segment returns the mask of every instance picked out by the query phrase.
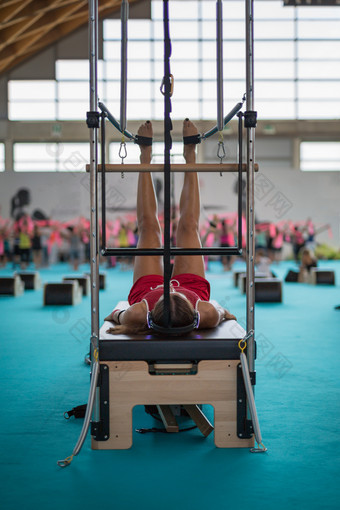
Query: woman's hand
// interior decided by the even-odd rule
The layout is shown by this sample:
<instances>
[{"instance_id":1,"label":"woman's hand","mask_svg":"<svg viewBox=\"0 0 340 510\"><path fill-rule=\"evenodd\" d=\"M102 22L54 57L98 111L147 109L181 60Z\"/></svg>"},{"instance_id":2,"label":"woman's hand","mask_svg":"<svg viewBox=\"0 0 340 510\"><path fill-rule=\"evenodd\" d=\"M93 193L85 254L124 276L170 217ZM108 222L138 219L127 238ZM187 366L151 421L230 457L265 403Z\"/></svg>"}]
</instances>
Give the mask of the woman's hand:
<instances>
[{"instance_id":1,"label":"woman's hand","mask_svg":"<svg viewBox=\"0 0 340 510\"><path fill-rule=\"evenodd\" d=\"M113 322L117 324L121 324L120 323L119 317L121 313L125 311L125 310L116 309L103 320Z\"/></svg>"},{"instance_id":2,"label":"woman's hand","mask_svg":"<svg viewBox=\"0 0 340 510\"><path fill-rule=\"evenodd\" d=\"M228 311L229 310L224 309L224 320L237 320L235 316Z\"/></svg>"}]
</instances>

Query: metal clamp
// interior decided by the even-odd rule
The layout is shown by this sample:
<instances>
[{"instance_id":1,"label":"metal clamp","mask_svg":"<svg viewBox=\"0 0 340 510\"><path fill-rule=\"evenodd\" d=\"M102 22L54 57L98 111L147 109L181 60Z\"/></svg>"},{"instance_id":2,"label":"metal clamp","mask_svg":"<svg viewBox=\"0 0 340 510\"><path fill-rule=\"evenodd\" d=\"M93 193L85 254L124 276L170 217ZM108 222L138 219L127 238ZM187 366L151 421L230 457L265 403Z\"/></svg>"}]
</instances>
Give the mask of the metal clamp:
<instances>
[{"instance_id":1,"label":"metal clamp","mask_svg":"<svg viewBox=\"0 0 340 510\"><path fill-rule=\"evenodd\" d=\"M170 97L172 97L174 88L174 77L171 73L170 75ZM161 91L162 95L165 95L165 77L163 77L160 88L160 93Z\"/></svg>"},{"instance_id":2,"label":"metal clamp","mask_svg":"<svg viewBox=\"0 0 340 510\"><path fill-rule=\"evenodd\" d=\"M244 124L245 128L256 128L257 124L257 112L255 111L248 111L244 112Z\"/></svg>"},{"instance_id":3,"label":"metal clamp","mask_svg":"<svg viewBox=\"0 0 340 510\"><path fill-rule=\"evenodd\" d=\"M100 124L100 113L96 111L88 111L86 114L86 123L89 129L90 128L99 128Z\"/></svg>"}]
</instances>

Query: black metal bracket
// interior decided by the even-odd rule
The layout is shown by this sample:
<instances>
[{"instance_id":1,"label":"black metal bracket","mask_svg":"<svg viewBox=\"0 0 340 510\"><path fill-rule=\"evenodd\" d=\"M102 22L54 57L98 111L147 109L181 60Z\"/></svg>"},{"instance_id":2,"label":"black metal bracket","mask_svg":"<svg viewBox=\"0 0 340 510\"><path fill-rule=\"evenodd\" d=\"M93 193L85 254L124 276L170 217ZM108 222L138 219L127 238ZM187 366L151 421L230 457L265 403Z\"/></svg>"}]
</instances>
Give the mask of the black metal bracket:
<instances>
[{"instance_id":1,"label":"black metal bracket","mask_svg":"<svg viewBox=\"0 0 340 510\"><path fill-rule=\"evenodd\" d=\"M100 364L100 373L98 379L98 385L100 389L100 403L99 401L100 409L100 422L91 422L91 434L94 440L99 441L105 441L109 439L110 435L110 429L109 406L109 367L105 364Z\"/></svg>"},{"instance_id":2,"label":"black metal bracket","mask_svg":"<svg viewBox=\"0 0 340 510\"><path fill-rule=\"evenodd\" d=\"M248 419L247 412L247 400L246 391L243 378L241 363L237 367L237 436L241 439L248 439L252 437L253 433L253 427L252 420ZM250 374L252 383L253 379L254 373Z\"/></svg>"},{"instance_id":3,"label":"black metal bracket","mask_svg":"<svg viewBox=\"0 0 340 510\"><path fill-rule=\"evenodd\" d=\"M99 128L100 124L100 113L96 111L88 111L86 114L86 123L89 129L90 128Z\"/></svg>"},{"instance_id":4,"label":"black metal bracket","mask_svg":"<svg viewBox=\"0 0 340 510\"><path fill-rule=\"evenodd\" d=\"M244 124L245 128L256 128L257 124L257 112L255 111L248 111L244 112Z\"/></svg>"}]
</instances>

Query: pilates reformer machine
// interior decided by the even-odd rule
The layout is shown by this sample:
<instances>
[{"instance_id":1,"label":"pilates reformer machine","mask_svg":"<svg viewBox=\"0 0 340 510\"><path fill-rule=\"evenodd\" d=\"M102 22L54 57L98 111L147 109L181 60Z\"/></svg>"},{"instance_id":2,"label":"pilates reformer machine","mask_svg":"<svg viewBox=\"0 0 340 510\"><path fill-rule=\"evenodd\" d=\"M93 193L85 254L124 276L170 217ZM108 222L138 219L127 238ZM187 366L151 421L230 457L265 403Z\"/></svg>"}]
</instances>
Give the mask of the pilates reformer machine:
<instances>
[{"instance_id":1,"label":"pilates reformer machine","mask_svg":"<svg viewBox=\"0 0 340 510\"><path fill-rule=\"evenodd\" d=\"M169 26L169 0L163 0L164 52L164 75L161 89L164 96L164 165L105 165L105 122L107 118L122 134L121 152L125 150L125 136L133 141L136 137L126 130L126 85L128 0L121 0L121 97L120 122L116 120L103 103L98 103L97 87L98 31L98 0L89 0L90 66L90 110L87 114L87 124L90 131L90 165L91 251L91 381L83 428L71 455L57 464L66 467L80 451L90 427L93 449L126 449L132 446L132 410L135 405L156 406L163 420L172 429L172 416L167 415L172 406L183 406L205 436L213 429L198 407L207 403L214 407L214 433L216 446L224 448L247 447L254 452L264 452L254 399L256 349L254 327L254 192L256 112L254 110L253 77L253 0L245 0L246 60L246 112L240 113L244 99L224 118L223 112L223 67L222 0L216 0L217 109L217 126L204 135L197 135L203 140L214 133L219 132L218 152L219 164L174 165L170 164L171 134L171 101L173 82L170 67L171 45ZM171 335L170 298L171 256L180 255L242 255L242 172L246 173L247 181L246 308L246 331L234 320L222 322L217 328L208 330L193 330L182 338ZM107 326L99 327L99 251L105 256L125 255L162 255L164 263L164 321L170 333L161 338L151 332L145 336L110 335L106 333ZM170 176L172 171L225 172L238 172L239 191L238 202L238 241L235 247L206 247L191 249L171 246L170 226L171 216ZM105 175L107 171L114 172L162 171L164 175L164 248L111 248L106 246L105 229ZM223 164L223 128L236 114L238 118L239 156L237 164ZM102 204L102 248L99 247L98 186L99 174L101 178ZM243 163L242 146L243 127L247 134L246 164ZM101 128L101 165L98 164L98 134Z\"/></svg>"}]
</instances>

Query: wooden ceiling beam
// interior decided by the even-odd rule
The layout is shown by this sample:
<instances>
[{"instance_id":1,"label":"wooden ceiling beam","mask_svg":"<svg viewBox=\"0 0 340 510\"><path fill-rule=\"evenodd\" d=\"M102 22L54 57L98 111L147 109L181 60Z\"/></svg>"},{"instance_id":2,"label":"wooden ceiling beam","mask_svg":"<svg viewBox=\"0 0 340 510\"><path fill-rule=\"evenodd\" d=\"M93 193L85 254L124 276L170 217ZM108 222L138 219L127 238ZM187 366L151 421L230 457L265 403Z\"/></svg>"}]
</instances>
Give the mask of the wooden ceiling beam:
<instances>
[{"instance_id":1,"label":"wooden ceiling beam","mask_svg":"<svg viewBox=\"0 0 340 510\"><path fill-rule=\"evenodd\" d=\"M47 33L50 29L67 21L71 18L79 16L84 14L84 7L87 6L87 0L77 2L77 4L60 7L58 7L52 11L47 12L37 21L30 27L30 33L32 34L38 31L42 33Z\"/></svg>"},{"instance_id":2,"label":"wooden ceiling beam","mask_svg":"<svg viewBox=\"0 0 340 510\"><path fill-rule=\"evenodd\" d=\"M88 22L88 0L19 0L22 7L21 12L27 14L26 8L30 7L32 14L30 18L22 19L13 25L9 24L1 30L0 23L0 37L4 42L0 47L0 75L3 74L48 46L57 42L82 26L86 26ZM110 15L120 8L121 0L99 0L98 14L100 18ZM18 4L17 0L9 0L1 7L14 8ZM130 0L130 4L135 3L141 0ZM18 11L19 20L20 15Z\"/></svg>"},{"instance_id":3,"label":"wooden ceiling beam","mask_svg":"<svg viewBox=\"0 0 340 510\"><path fill-rule=\"evenodd\" d=\"M25 5L23 8L20 0L16 0L19 1L21 6L21 10L14 16L10 16L5 17L2 12L0 7L0 32L10 26L25 20L32 17L32 5ZM47 12L52 11L60 6L60 7L71 4L76 2L76 0L59 0L58 5L51 4L47 4L45 0L34 0L34 16L43 13ZM33 0L28 0L31 2Z\"/></svg>"},{"instance_id":4,"label":"wooden ceiling beam","mask_svg":"<svg viewBox=\"0 0 340 510\"><path fill-rule=\"evenodd\" d=\"M0 5L0 19L1 21L0 26L7 21L12 20L19 16L21 12L27 8L34 0L15 0L8 2L2 2Z\"/></svg>"},{"instance_id":5,"label":"wooden ceiling beam","mask_svg":"<svg viewBox=\"0 0 340 510\"><path fill-rule=\"evenodd\" d=\"M48 19L41 15L39 20L40 26L34 30L27 31L27 33L23 32L15 38L13 43L9 45L0 53L1 57L5 58L11 54L18 56L29 51L30 47L33 46L38 39L42 38L58 25L61 25L66 22L68 17L72 15L74 12L87 5L87 1L83 0L77 4L63 8L63 12L61 13L53 19L50 12L47 16L50 23L44 23L44 21Z\"/></svg>"}]
</instances>

